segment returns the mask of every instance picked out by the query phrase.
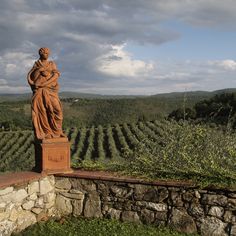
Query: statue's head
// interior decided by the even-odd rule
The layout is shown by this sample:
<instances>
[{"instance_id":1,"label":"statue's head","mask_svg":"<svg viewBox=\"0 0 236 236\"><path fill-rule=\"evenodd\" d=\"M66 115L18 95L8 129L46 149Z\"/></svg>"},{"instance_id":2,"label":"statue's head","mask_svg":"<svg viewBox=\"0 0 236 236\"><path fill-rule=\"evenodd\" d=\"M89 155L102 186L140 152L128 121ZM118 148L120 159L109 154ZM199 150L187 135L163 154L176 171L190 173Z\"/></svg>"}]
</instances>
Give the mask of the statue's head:
<instances>
[{"instance_id":1,"label":"statue's head","mask_svg":"<svg viewBox=\"0 0 236 236\"><path fill-rule=\"evenodd\" d=\"M50 49L45 47L43 47L39 49L39 54L41 59L47 60L50 53Z\"/></svg>"}]
</instances>

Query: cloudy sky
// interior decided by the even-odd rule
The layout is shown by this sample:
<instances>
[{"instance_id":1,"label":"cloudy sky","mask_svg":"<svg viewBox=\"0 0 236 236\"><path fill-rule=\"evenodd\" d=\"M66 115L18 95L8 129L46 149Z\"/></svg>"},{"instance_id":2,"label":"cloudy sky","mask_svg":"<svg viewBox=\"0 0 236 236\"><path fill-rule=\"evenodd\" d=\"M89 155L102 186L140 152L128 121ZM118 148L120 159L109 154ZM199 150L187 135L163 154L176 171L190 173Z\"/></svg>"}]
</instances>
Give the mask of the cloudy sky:
<instances>
[{"instance_id":1,"label":"cloudy sky","mask_svg":"<svg viewBox=\"0 0 236 236\"><path fill-rule=\"evenodd\" d=\"M236 0L230 0L77 0L0 0L0 93L16 93L31 92L25 78L27 73L38 56L38 48L43 47L48 47L52 50L51 58L56 62L61 73L59 81L62 91L72 91L88 93L109 94L138 94L149 95L168 92L180 91L212 90L236 87Z\"/></svg>"}]
</instances>

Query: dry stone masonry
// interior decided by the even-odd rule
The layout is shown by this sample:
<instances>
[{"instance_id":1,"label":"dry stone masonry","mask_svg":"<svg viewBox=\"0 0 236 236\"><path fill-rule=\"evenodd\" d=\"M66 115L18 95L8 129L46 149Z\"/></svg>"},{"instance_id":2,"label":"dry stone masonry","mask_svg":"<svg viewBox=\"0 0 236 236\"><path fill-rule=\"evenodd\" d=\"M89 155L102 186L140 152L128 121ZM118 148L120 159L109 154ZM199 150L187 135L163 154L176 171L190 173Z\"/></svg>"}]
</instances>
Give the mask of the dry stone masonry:
<instances>
[{"instance_id":1,"label":"dry stone masonry","mask_svg":"<svg viewBox=\"0 0 236 236\"><path fill-rule=\"evenodd\" d=\"M38 221L47 219L51 216L55 215L55 197L56 199L55 190L55 181L54 176L50 176L34 181L28 183L22 186L11 187L13 186L0 189L0 235L2 236L11 235L12 232L18 232L35 223Z\"/></svg>"},{"instance_id":2,"label":"dry stone masonry","mask_svg":"<svg viewBox=\"0 0 236 236\"><path fill-rule=\"evenodd\" d=\"M139 223L159 225L168 225L181 232L192 233L197 232L204 236L236 236L236 192L225 190L202 190L192 187L184 187L162 186L143 184L139 184L102 180L95 180L75 178L56 177L56 207L59 211L61 215L69 215L89 217L108 218Z\"/></svg>"},{"instance_id":3,"label":"dry stone masonry","mask_svg":"<svg viewBox=\"0 0 236 236\"><path fill-rule=\"evenodd\" d=\"M18 232L35 223L53 216L60 217L68 215L81 216L89 218L107 218L146 224L161 225L168 225L181 232L192 233L197 232L201 235L206 236L236 236L236 190L202 189L193 186L175 185L175 182L166 184L159 182L155 183L125 180L117 177L107 178L86 177L67 174L69 175L61 175L41 177L36 180L19 185L12 185L0 189L0 236L9 236L13 232Z\"/></svg>"}]
</instances>

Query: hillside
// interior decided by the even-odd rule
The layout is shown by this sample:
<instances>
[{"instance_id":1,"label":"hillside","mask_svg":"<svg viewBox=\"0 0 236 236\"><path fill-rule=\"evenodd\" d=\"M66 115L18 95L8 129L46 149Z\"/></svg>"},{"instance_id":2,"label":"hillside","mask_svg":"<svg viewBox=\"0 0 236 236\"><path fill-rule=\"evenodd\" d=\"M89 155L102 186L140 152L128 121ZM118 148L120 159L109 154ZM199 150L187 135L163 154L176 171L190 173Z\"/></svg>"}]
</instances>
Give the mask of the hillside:
<instances>
[{"instance_id":1,"label":"hillside","mask_svg":"<svg viewBox=\"0 0 236 236\"><path fill-rule=\"evenodd\" d=\"M236 92L236 88L226 88L226 89L211 91L213 92L203 91L197 91L179 92L163 93L147 96L149 95L108 95L94 94L86 93L72 92L64 91L59 93L59 94L62 99L71 98L76 98L97 99L112 99L133 98L170 98L168 99L175 98L182 98L186 96L190 98L194 97L196 98L203 99L208 98L215 95L215 94ZM0 93L0 102L7 101L15 101L26 100L30 99L31 95L31 93L16 94Z\"/></svg>"},{"instance_id":2,"label":"hillside","mask_svg":"<svg viewBox=\"0 0 236 236\"><path fill-rule=\"evenodd\" d=\"M169 115L169 113L181 107L193 107L198 102L204 99L208 99L216 94L235 91L235 89L228 89L226 90L222 90L211 92L205 92L199 91L195 92L159 94L157 95L142 97L126 96L105 96L99 95L98 97L87 94L86 96L81 94L73 93L62 93L62 101L64 117L63 123L64 127L77 127L105 125L109 123L111 124L120 123L132 123L140 121L144 121L160 119ZM30 99L18 100L18 95L14 95L11 101L4 101L0 102L0 107L1 111L0 118L0 127L6 130L31 129L31 117ZM26 98L23 94L21 98Z\"/></svg>"}]
</instances>

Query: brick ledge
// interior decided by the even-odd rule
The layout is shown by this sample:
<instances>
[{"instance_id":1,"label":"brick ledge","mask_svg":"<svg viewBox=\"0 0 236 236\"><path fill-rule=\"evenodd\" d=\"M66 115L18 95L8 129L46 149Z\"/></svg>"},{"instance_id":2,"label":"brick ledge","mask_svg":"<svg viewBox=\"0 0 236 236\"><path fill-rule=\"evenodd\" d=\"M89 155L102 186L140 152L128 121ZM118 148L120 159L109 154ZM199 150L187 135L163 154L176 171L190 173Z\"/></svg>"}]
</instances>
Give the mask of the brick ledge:
<instances>
[{"instance_id":1,"label":"brick ledge","mask_svg":"<svg viewBox=\"0 0 236 236\"><path fill-rule=\"evenodd\" d=\"M73 173L59 174L55 174L55 176L60 177L64 177L79 178L95 180L103 180L117 182L121 182L138 184L153 185L160 186L181 187L190 187L195 188L193 187L198 187L194 182L190 181L182 181L172 180L174 181L167 180L163 180L151 181L139 178L132 177L119 175L118 173L105 171L94 171L78 170L74 170L74 172Z\"/></svg>"},{"instance_id":2,"label":"brick ledge","mask_svg":"<svg viewBox=\"0 0 236 236\"><path fill-rule=\"evenodd\" d=\"M47 176L44 174L38 173L36 172L27 171L23 172L17 172L1 173L0 176L0 188L3 188L11 186L17 186L26 184L34 180L37 180L41 178Z\"/></svg>"}]
</instances>

